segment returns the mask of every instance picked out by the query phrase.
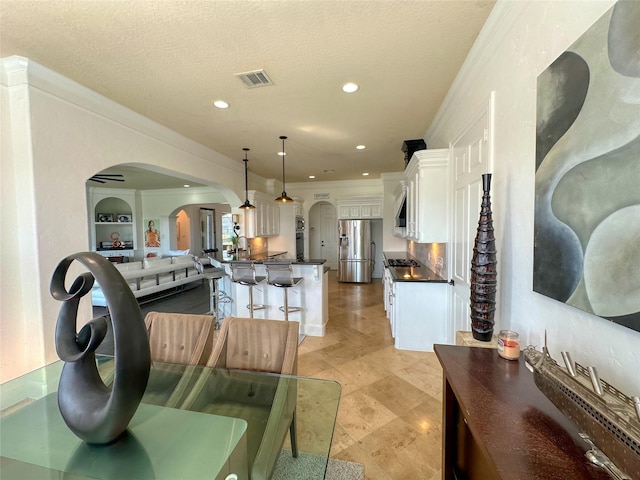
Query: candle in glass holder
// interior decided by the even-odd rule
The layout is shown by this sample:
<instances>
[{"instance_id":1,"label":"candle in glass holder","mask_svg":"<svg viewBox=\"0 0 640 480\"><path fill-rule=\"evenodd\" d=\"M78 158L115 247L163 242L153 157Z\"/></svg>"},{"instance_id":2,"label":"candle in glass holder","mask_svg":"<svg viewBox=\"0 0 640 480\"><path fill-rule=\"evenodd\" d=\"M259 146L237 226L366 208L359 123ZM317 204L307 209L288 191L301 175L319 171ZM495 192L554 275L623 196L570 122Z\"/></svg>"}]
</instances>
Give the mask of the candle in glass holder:
<instances>
[{"instance_id":1,"label":"candle in glass holder","mask_svg":"<svg viewBox=\"0 0 640 480\"><path fill-rule=\"evenodd\" d=\"M501 330L498 337L498 354L503 358L510 360L518 360L520 353L520 347L519 334L516 332L508 330Z\"/></svg>"}]
</instances>

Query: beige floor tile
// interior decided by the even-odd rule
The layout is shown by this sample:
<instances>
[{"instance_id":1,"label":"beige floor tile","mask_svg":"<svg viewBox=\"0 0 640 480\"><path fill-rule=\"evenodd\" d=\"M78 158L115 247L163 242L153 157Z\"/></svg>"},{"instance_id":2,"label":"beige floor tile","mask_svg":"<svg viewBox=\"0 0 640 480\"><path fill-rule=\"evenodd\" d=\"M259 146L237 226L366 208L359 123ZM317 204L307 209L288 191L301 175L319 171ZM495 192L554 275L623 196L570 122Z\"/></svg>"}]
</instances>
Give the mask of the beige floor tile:
<instances>
[{"instance_id":1,"label":"beige floor tile","mask_svg":"<svg viewBox=\"0 0 640 480\"><path fill-rule=\"evenodd\" d=\"M391 480L391 477L385 472L385 467L380 465L357 444L355 444L338 453L335 457L343 460L360 463L364 466L365 480Z\"/></svg>"},{"instance_id":2,"label":"beige floor tile","mask_svg":"<svg viewBox=\"0 0 640 480\"><path fill-rule=\"evenodd\" d=\"M314 376L319 372L333 367L323 359L323 355L317 351L311 351L307 353L298 353L298 375L303 376Z\"/></svg>"},{"instance_id":3,"label":"beige floor tile","mask_svg":"<svg viewBox=\"0 0 640 480\"><path fill-rule=\"evenodd\" d=\"M375 399L364 392L358 390L343 397L340 405L337 419L337 423L341 425L350 437L357 441L368 435L398 417Z\"/></svg>"},{"instance_id":4,"label":"beige floor tile","mask_svg":"<svg viewBox=\"0 0 640 480\"><path fill-rule=\"evenodd\" d=\"M383 378L369 384L363 390L377 400L387 408L399 416L406 414L407 412L424 402L425 392L393 374L391 374Z\"/></svg>"},{"instance_id":5,"label":"beige floor tile","mask_svg":"<svg viewBox=\"0 0 640 480\"><path fill-rule=\"evenodd\" d=\"M408 424L401 419L397 418L380 428L372 435L363 438L358 443L364 452L371 456L378 465L384 466L386 473L393 479L415 479L430 478L440 465L440 453L432 451L430 438L417 432Z\"/></svg>"},{"instance_id":6,"label":"beige floor tile","mask_svg":"<svg viewBox=\"0 0 640 480\"><path fill-rule=\"evenodd\" d=\"M443 375L441 369L437 370L432 367L429 361L425 361L421 360L397 372L397 375L413 385L421 389L435 398L440 398L442 391L442 381Z\"/></svg>"},{"instance_id":7,"label":"beige floor tile","mask_svg":"<svg viewBox=\"0 0 640 480\"><path fill-rule=\"evenodd\" d=\"M299 374L338 381L342 387L340 403L331 446L331 457L362 463L365 467L365 480L436 480L441 478L442 408L442 371L435 353L394 349L388 320L384 311L382 283L378 281L371 284L340 284L330 273L329 290L329 320L325 337L306 337L299 348ZM330 416L321 394L303 390L300 394L300 407L316 413L310 417L298 418L299 440L306 445L312 445L323 435Z\"/></svg>"}]
</instances>

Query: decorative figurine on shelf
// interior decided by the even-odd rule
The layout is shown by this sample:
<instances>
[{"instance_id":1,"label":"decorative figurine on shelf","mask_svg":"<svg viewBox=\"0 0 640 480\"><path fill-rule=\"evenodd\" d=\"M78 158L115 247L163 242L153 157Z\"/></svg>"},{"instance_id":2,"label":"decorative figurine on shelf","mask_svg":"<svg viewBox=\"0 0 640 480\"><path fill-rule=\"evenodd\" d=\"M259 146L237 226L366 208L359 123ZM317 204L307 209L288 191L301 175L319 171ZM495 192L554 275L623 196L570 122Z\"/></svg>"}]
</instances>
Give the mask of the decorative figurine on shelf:
<instances>
[{"instance_id":1,"label":"decorative figurine on shelf","mask_svg":"<svg viewBox=\"0 0 640 480\"><path fill-rule=\"evenodd\" d=\"M496 309L495 299L497 287L497 265L495 241L490 196L491 174L482 174L483 192L480 214L471 262L470 297L472 337L480 341L491 341L493 333L495 308Z\"/></svg>"},{"instance_id":2,"label":"decorative figurine on shelf","mask_svg":"<svg viewBox=\"0 0 640 480\"><path fill-rule=\"evenodd\" d=\"M60 378L58 393L58 405L64 421L74 434L86 442L94 444L106 444L112 442L123 433L138 407L148 381L151 363L148 336L139 306L131 290L122 276L110 262L99 254L88 252L81 252L66 257L57 266L52 277L50 289L52 297L63 302L57 321L55 332L55 343L58 356L65 362ZM114 375L111 389L104 384L97 369L95 351L107 334L107 320L105 316L92 319L76 333L76 318L80 299L90 291L96 279L104 293L110 313L114 340ZM65 287L65 277L70 265L75 259L89 270L76 278L68 292Z\"/></svg>"}]
</instances>

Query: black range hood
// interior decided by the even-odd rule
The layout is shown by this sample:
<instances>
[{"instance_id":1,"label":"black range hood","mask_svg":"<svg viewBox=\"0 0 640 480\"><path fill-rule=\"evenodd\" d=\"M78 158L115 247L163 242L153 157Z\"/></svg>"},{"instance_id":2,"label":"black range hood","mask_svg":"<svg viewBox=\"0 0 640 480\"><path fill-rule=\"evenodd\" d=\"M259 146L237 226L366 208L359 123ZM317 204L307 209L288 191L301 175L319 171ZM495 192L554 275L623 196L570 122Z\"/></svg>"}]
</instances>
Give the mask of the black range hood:
<instances>
[{"instance_id":1,"label":"black range hood","mask_svg":"<svg viewBox=\"0 0 640 480\"><path fill-rule=\"evenodd\" d=\"M405 140L402 145L402 150L405 154L404 158L405 164L405 169L408 164L414 152L419 150L423 150L427 149L426 142L422 139L415 139L413 140Z\"/></svg>"}]
</instances>

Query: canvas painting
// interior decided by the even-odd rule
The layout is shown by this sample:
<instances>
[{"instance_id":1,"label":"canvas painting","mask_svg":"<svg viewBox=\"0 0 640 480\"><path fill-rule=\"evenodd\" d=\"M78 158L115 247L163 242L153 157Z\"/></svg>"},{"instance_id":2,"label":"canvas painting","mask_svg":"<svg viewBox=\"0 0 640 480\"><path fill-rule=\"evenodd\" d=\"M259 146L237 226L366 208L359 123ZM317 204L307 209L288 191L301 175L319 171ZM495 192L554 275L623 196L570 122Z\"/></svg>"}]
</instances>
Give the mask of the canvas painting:
<instances>
[{"instance_id":1,"label":"canvas painting","mask_svg":"<svg viewBox=\"0 0 640 480\"><path fill-rule=\"evenodd\" d=\"M160 247L160 233L156 226L159 222L157 219L145 220L145 230L144 235L145 243L145 247L150 248L156 248Z\"/></svg>"},{"instance_id":2,"label":"canvas painting","mask_svg":"<svg viewBox=\"0 0 640 480\"><path fill-rule=\"evenodd\" d=\"M537 109L533 291L640 332L640 31L636 22L640 15L640 1L619 1L572 45L539 75L537 85Z\"/></svg>"}]
</instances>

